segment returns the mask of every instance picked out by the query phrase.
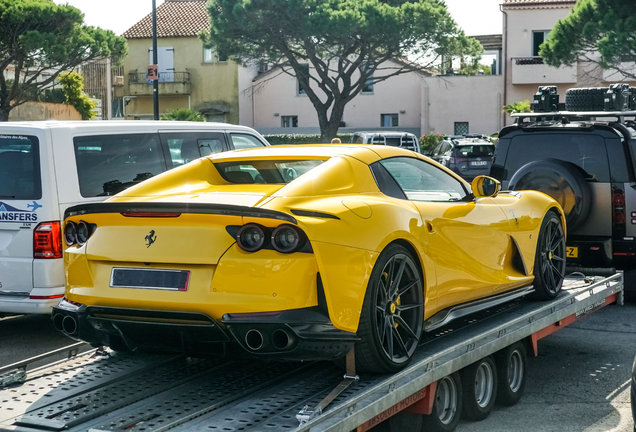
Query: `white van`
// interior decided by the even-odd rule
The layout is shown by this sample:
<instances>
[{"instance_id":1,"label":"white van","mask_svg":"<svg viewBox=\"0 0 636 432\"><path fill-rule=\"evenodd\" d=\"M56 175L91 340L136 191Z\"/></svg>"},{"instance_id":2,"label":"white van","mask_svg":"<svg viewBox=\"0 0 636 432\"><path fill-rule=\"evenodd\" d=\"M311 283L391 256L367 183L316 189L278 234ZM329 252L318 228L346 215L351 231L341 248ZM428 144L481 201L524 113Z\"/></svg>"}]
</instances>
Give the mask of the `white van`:
<instances>
[{"instance_id":1,"label":"white van","mask_svg":"<svg viewBox=\"0 0 636 432\"><path fill-rule=\"evenodd\" d=\"M81 203L98 202L152 176L206 155L236 149L269 145L263 137L251 128L220 123L149 121L49 122L14 122L0 123L0 314L51 313L51 306L58 303L65 290L62 237L60 220L66 208Z\"/></svg>"}]
</instances>

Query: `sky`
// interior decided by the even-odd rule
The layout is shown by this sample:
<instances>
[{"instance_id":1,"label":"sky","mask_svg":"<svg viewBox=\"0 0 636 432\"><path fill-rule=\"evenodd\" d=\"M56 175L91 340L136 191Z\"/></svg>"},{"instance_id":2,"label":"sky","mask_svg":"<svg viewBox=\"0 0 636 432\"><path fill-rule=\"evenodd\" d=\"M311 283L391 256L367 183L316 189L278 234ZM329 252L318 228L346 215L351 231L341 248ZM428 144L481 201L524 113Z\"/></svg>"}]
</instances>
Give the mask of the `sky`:
<instances>
[{"instance_id":1,"label":"sky","mask_svg":"<svg viewBox=\"0 0 636 432\"><path fill-rule=\"evenodd\" d=\"M152 11L152 0L109 0L105 1L89 0L54 0L55 3L62 4L68 3L84 12L86 24L111 30L120 35ZM469 36L493 34L502 34L502 20L499 5L504 0L445 0L449 11L452 17L465 32ZM157 6L161 5L165 0L156 0Z\"/></svg>"}]
</instances>

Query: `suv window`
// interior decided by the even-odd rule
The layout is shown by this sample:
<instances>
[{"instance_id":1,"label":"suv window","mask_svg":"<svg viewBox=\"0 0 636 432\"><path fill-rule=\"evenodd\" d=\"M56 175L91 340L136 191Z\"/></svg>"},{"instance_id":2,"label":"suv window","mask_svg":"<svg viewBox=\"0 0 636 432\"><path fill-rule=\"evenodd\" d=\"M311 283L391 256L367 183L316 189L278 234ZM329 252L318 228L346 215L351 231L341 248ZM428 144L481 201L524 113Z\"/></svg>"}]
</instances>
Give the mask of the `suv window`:
<instances>
[{"instance_id":1,"label":"suv window","mask_svg":"<svg viewBox=\"0 0 636 432\"><path fill-rule=\"evenodd\" d=\"M509 180L516 171L528 162L539 159L556 159L570 162L577 165L587 172L593 179L602 182L610 182L610 174L608 158L604 138L591 134L532 134L530 135L516 136L512 138L505 163L506 169L504 180Z\"/></svg>"},{"instance_id":2,"label":"suv window","mask_svg":"<svg viewBox=\"0 0 636 432\"><path fill-rule=\"evenodd\" d=\"M481 144L479 145L475 144L473 145L460 145L455 148L455 155L462 157L486 157L493 156L495 149L494 145Z\"/></svg>"},{"instance_id":3,"label":"suv window","mask_svg":"<svg viewBox=\"0 0 636 432\"><path fill-rule=\"evenodd\" d=\"M113 195L135 184L167 170L158 134L141 134L103 135L79 137L74 138L74 146L79 182L80 192L83 197L91 197Z\"/></svg>"},{"instance_id":4,"label":"suv window","mask_svg":"<svg viewBox=\"0 0 636 432\"><path fill-rule=\"evenodd\" d=\"M21 199L41 199L42 195L41 188L38 139L32 136L14 135L0 135L0 198Z\"/></svg>"},{"instance_id":5,"label":"suv window","mask_svg":"<svg viewBox=\"0 0 636 432\"><path fill-rule=\"evenodd\" d=\"M379 161L393 177L402 189L409 200L422 201L458 201L464 198L467 194L465 189L460 182L442 170L430 164L419 159L404 157L395 157Z\"/></svg>"}]
</instances>

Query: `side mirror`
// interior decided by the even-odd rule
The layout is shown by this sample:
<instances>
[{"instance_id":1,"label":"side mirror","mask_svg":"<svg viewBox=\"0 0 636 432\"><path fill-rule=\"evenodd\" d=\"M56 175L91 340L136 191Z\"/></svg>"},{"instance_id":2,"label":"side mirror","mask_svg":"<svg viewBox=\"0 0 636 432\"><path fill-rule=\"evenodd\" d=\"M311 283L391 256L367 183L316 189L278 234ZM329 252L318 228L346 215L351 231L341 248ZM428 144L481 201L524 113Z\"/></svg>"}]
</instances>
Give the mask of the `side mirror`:
<instances>
[{"instance_id":1,"label":"side mirror","mask_svg":"<svg viewBox=\"0 0 636 432\"><path fill-rule=\"evenodd\" d=\"M501 188L501 183L497 180L493 178L486 176L477 176L472 182L471 187L473 195L477 198L486 197L494 197L500 192Z\"/></svg>"}]
</instances>

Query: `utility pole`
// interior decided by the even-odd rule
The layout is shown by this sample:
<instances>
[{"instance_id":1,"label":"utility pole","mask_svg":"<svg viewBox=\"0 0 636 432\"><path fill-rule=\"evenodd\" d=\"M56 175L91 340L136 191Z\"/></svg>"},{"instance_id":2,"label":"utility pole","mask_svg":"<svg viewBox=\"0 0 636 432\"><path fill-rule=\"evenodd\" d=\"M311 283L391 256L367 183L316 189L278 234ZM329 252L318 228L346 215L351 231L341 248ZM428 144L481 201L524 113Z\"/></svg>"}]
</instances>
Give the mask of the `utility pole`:
<instances>
[{"instance_id":1,"label":"utility pole","mask_svg":"<svg viewBox=\"0 0 636 432\"><path fill-rule=\"evenodd\" d=\"M153 42L153 64L155 68L158 68L158 59L157 36L157 27L156 4L156 0L152 0L152 20L153 32L152 36ZM158 69L154 69L157 71L154 81L153 79L153 91L154 113L154 120L159 120L159 91L158 93L159 86L158 73Z\"/></svg>"}]
</instances>

